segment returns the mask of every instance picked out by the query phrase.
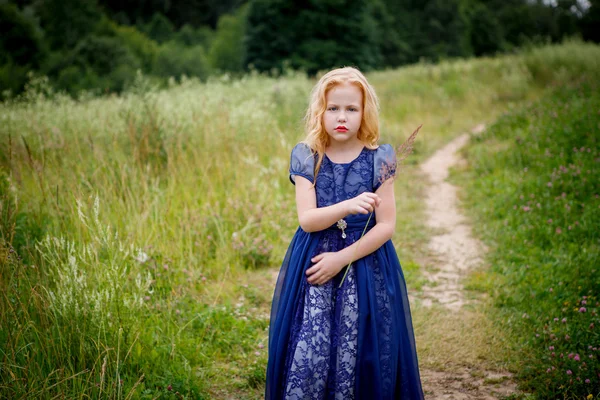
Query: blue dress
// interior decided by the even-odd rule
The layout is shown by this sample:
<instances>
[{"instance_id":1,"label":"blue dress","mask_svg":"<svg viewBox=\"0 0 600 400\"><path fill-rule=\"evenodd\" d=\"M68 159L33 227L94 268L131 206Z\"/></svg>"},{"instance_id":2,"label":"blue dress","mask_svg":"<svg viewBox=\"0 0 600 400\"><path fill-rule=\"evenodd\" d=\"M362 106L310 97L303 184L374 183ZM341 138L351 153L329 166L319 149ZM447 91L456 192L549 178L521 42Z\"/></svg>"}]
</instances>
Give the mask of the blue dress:
<instances>
[{"instance_id":1,"label":"blue dress","mask_svg":"<svg viewBox=\"0 0 600 400\"><path fill-rule=\"evenodd\" d=\"M340 283L346 268L324 285L310 285L304 272L312 266L311 258L323 252L334 252L350 245L359 239L369 216L359 214L346 216L345 239L336 224L323 231L308 233L298 228L286 253L277 281L272 304L269 333L266 400L341 399L423 399L409 305L404 277L391 239L372 253L353 263L341 287ZM395 154L391 145L381 145L375 150L364 148L357 158L349 163L334 163L325 156L316 178L316 193L317 207L324 207L355 197L364 192L375 192L387 176L394 172ZM314 183L314 170L316 157L305 144L298 144L291 152L290 179L294 183L295 176L301 176ZM376 224L372 215L367 231Z\"/></svg>"}]
</instances>

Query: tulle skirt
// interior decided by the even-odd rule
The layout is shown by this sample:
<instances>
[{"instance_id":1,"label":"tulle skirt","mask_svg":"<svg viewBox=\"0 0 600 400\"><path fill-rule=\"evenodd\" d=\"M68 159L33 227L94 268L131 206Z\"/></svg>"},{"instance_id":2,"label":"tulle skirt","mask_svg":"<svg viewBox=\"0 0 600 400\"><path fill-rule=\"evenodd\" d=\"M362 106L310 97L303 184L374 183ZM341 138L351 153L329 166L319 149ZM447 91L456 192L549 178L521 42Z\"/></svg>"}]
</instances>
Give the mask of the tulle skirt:
<instances>
[{"instance_id":1,"label":"tulle skirt","mask_svg":"<svg viewBox=\"0 0 600 400\"><path fill-rule=\"evenodd\" d=\"M284 258L275 289L272 306L269 333L266 399L423 399L410 311L405 282L399 261L392 242L388 241L376 251L353 263L344 281L340 284L346 267L335 278L323 285L312 285L307 282L305 271L312 266L311 257L326 251L338 251L359 239L369 217L362 215L347 217L346 239L342 238L341 232L335 225L321 232L307 233L298 228ZM373 216L367 230L375 225Z\"/></svg>"}]
</instances>

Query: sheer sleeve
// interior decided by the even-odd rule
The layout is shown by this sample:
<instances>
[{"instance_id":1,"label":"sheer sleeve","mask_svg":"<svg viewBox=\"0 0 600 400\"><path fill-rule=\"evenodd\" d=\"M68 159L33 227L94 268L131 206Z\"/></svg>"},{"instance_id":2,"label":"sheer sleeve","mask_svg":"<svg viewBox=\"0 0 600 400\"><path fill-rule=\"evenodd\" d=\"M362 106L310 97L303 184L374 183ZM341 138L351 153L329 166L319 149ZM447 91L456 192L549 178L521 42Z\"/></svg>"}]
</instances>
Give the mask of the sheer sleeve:
<instances>
[{"instance_id":1,"label":"sheer sleeve","mask_svg":"<svg viewBox=\"0 0 600 400\"><path fill-rule=\"evenodd\" d=\"M310 148L305 143L299 143L292 149L291 156L289 174L290 181L295 185L295 175L301 176L307 179L312 183L314 183L314 174L315 160L314 155Z\"/></svg>"},{"instance_id":2,"label":"sheer sleeve","mask_svg":"<svg viewBox=\"0 0 600 400\"><path fill-rule=\"evenodd\" d=\"M393 147L389 144L382 144L376 150L374 156L374 166L373 189L374 192L380 187L383 182L395 176L397 163L395 151Z\"/></svg>"}]
</instances>

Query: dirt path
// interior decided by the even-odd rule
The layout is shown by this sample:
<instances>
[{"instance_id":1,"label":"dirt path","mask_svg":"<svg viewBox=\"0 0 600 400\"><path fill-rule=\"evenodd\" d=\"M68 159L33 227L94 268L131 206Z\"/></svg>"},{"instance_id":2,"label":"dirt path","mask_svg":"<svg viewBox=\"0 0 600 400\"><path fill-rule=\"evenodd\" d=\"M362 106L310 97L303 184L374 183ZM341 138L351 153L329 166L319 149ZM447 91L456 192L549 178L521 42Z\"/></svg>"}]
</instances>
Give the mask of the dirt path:
<instances>
[{"instance_id":1,"label":"dirt path","mask_svg":"<svg viewBox=\"0 0 600 400\"><path fill-rule=\"evenodd\" d=\"M450 168L464 161L460 158L458 151L469 142L470 134L466 133L458 137L434 154L421 165L421 171L428 179L430 183L426 190L426 200L427 224L434 232L429 241L428 246L430 256L422 271L426 279L430 282L417 297L422 306L431 307L435 304L449 309L458 321L467 320L465 305L473 301L470 295L468 301L461 279L482 261L482 257L486 250L485 246L471 235L471 227L468 220L460 210L456 187L447 181ZM488 371L485 367L467 366L435 369L421 366L421 373L424 391L427 399L499 399L516 392L516 386L507 372ZM484 129L484 125L479 125L472 130L471 134L480 134Z\"/></svg>"},{"instance_id":2,"label":"dirt path","mask_svg":"<svg viewBox=\"0 0 600 400\"><path fill-rule=\"evenodd\" d=\"M466 132L435 153L421 165L421 171L426 175L430 182L430 186L426 189L426 211L428 216L427 225L439 233L431 237L428 246L434 261L424 273L425 277L433 284L423 288L423 300L425 305L430 305L435 301L454 311L459 310L465 302L461 278L464 274L478 265L482 260L481 256L486 250L483 244L471 236L471 228L467 220L461 213L458 206L457 187L445 181L449 175L449 169L461 162L457 152L468 143L470 135ZM483 125L480 125L473 130L480 133L484 129Z\"/></svg>"}]
</instances>

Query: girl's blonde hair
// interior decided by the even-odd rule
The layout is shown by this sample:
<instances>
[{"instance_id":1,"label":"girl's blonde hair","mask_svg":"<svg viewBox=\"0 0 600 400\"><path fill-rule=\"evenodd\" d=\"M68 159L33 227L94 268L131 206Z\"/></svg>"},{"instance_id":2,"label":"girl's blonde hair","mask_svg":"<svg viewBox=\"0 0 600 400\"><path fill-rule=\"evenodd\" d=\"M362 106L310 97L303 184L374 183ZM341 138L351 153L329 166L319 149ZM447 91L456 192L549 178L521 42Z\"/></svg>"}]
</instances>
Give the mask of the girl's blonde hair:
<instances>
[{"instance_id":1,"label":"girl's blonde hair","mask_svg":"<svg viewBox=\"0 0 600 400\"><path fill-rule=\"evenodd\" d=\"M329 144L330 139L323 124L323 116L327 107L326 95L336 85L348 83L355 85L362 91L363 99L362 111L363 111L361 124L357 136L369 149L377 148L377 143L379 139L379 102L373 87L369 84L365 77L358 69L351 67L345 67L332 70L322 76L311 92L310 101L305 118L306 139L302 142L307 144L318 156L314 174L316 183L316 176L322 163L326 148Z\"/></svg>"}]
</instances>

